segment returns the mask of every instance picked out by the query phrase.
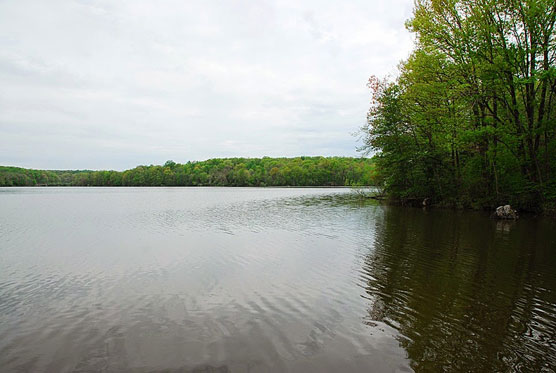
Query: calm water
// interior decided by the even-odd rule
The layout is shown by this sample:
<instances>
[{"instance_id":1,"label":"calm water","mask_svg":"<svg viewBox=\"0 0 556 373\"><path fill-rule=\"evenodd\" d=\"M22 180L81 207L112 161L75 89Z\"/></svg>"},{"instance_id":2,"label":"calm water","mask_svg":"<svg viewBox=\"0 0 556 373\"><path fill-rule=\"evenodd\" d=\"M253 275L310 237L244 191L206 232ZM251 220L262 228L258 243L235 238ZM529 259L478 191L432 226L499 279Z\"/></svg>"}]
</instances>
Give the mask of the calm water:
<instances>
[{"instance_id":1,"label":"calm water","mask_svg":"<svg viewBox=\"0 0 556 373\"><path fill-rule=\"evenodd\" d=\"M329 371L554 371L556 364L556 223L545 219L522 219L516 222L496 222L481 213L397 208L350 203L346 189L172 188L0 188L0 371L62 372L67 371L200 371L204 372Z\"/></svg>"}]
</instances>

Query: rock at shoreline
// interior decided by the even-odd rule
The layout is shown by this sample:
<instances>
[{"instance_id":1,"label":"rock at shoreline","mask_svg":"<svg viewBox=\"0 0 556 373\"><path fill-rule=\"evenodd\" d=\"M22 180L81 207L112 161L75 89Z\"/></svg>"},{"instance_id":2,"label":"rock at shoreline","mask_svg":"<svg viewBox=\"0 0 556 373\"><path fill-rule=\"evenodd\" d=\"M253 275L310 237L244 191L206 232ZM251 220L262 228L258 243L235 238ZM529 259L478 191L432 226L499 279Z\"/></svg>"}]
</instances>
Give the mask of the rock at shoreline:
<instances>
[{"instance_id":1,"label":"rock at shoreline","mask_svg":"<svg viewBox=\"0 0 556 373\"><path fill-rule=\"evenodd\" d=\"M506 206L501 206L497 207L495 213L494 211L493 217L499 219L508 219L515 220L518 218L517 211L512 209L510 205L504 205Z\"/></svg>"}]
</instances>

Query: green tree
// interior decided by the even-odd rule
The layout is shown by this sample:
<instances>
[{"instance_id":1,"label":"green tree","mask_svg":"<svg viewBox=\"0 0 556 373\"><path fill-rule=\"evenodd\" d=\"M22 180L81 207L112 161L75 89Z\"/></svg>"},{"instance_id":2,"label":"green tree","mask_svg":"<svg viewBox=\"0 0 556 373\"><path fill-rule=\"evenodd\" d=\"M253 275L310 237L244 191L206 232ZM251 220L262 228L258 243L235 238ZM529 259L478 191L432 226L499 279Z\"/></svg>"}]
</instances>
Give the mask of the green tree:
<instances>
[{"instance_id":1,"label":"green tree","mask_svg":"<svg viewBox=\"0 0 556 373\"><path fill-rule=\"evenodd\" d=\"M484 0L416 0L413 18L406 24L417 36L416 49L407 61L401 64L399 78L390 83L372 79L373 102L369 115L365 150L377 151L385 185L391 195L407 199L429 197L442 202L486 207L501 203L511 202L527 209L537 209L550 203L555 187L552 177L556 160L555 143L556 44L555 40L556 2L543 0L520 1Z\"/></svg>"}]
</instances>

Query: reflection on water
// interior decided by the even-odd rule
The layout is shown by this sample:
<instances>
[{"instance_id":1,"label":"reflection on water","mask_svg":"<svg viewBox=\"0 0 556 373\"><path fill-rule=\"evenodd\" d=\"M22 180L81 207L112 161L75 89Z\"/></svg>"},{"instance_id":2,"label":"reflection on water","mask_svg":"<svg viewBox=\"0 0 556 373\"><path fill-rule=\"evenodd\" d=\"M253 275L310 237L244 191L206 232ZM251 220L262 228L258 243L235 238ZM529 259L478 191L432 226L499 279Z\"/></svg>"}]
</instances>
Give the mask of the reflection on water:
<instances>
[{"instance_id":1,"label":"reflection on water","mask_svg":"<svg viewBox=\"0 0 556 373\"><path fill-rule=\"evenodd\" d=\"M377 230L372 247L363 267L367 275L366 291L372 303L368 316L369 320L379 320L399 330L402 335L400 341L412 361L412 367L419 371L552 371L556 366L556 239L554 222L539 220L523 220L516 222L496 222L474 213L456 213L449 211L432 211L424 214L421 210L388 209L382 218L376 222Z\"/></svg>"},{"instance_id":2,"label":"reflection on water","mask_svg":"<svg viewBox=\"0 0 556 373\"><path fill-rule=\"evenodd\" d=\"M214 372L257 371L438 371L549 370L556 365L556 264L554 222L537 218L500 223L478 213L391 208L364 203L346 189L170 188L0 188L0 367L7 371L193 371Z\"/></svg>"}]
</instances>

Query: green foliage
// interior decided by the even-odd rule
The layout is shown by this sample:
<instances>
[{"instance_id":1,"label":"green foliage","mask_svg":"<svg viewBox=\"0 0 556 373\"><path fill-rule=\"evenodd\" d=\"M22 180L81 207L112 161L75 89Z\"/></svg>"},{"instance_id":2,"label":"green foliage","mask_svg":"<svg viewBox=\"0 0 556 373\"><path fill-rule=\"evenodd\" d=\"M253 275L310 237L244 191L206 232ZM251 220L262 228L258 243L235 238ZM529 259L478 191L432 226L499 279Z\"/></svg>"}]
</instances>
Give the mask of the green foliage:
<instances>
[{"instance_id":1,"label":"green foliage","mask_svg":"<svg viewBox=\"0 0 556 373\"><path fill-rule=\"evenodd\" d=\"M0 167L0 186L70 185L77 186L328 186L375 185L376 179L375 162L370 158L326 157L266 158L228 158L178 164L169 160L163 165L139 166L133 169L121 172L115 171L46 171L9 167Z\"/></svg>"},{"instance_id":2,"label":"green foliage","mask_svg":"<svg viewBox=\"0 0 556 373\"><path fill-rule=\"evenodd\" d=\"M372 98L367 125L362 129L366 136L364 150L376 152L379 172L386 191L393 197L405 201L419 201L427 197L440 204L483 208L509 202L525 210L538 210L545 206L554 204L554 182L556 171L556 38L556 2L546 0L516 1L488 0L416 0L413 18L407 22L407 27L417 35L417 45L409 59L401 64L399 77L393 83L372 77L369 82Z\"/></svg>"},{"instance_id":3,"label":"green foliage","mask_svg":"<svg viewBox=\"0 0 556 373\"><path fill-rule=\"evenodd\" d=\"M0 166L0 186L35 186L58 185L71 185L79 178L88 173L88 171L73 171L39 170L27 169L15 167L10 167Z\"/></svg>"}]
</instances>

